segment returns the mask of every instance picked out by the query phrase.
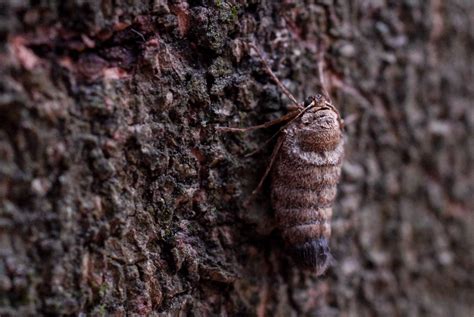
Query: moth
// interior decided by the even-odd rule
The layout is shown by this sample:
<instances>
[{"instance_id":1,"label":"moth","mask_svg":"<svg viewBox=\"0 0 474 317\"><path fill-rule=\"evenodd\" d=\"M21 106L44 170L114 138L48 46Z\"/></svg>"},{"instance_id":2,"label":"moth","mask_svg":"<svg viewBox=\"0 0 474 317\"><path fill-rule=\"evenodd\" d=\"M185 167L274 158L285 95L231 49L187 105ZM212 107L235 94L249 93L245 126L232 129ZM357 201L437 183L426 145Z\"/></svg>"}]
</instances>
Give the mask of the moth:
<instances>
[{"instance_id":1,"label":"moth","mask_svg":"<svg viewBox=\"0 0 474 317\"><path fill-rule=\"evenodd\" d=\"M315 272L318 276L323 274L327 269L332 259L328 243L331 232L330 222L332 215L332 205L336 196L337 186L340 179L344 151L343 122L337 109L333 106L328 97L321 94L308 98L304 103L298 103L294 97L273 73L259 49L253 44L249 44L259 55L267 72L282 90L295 105L289 113L273 121L252 127L244 128L230 128L220 127L224 131L245 132L280 124L284 124L274 136L278 138L272 153L269 164L258 186L251 195L255 195L262 186L266 177L270 174L271 178L271 201L275 214L277 225L288 251L297 264L303 268ZM322 67L319 71L322 79Z\"/></svg>"}]
</instances>

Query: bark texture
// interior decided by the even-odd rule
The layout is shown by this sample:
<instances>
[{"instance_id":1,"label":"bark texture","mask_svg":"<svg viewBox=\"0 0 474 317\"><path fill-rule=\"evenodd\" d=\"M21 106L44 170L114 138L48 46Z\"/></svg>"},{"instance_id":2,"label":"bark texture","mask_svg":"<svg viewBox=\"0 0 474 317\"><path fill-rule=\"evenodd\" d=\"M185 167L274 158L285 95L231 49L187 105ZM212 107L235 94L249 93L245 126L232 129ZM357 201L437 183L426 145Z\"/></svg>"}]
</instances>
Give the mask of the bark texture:
<instances>
[{"instance_id":1,"label":"bark texture","mask_svg":"<svg viewBox=\"0 0 474 317\"><path fill-rule=\"evenodd\" d=\"M0 315L138 315L189 316L472 316L474 306L473 105L474 4L471 0L335 1L167 1L124 0L8 1L0 3ZM218 134L214 126L247 126L267 121L286 113L289 101L265 73L258 58L244 48L250 39L265 51L275 72L299 99L318 93L318 55L325 50L326 76L332 98L346 121L346 155L332 222L331 248L337 261L323 278L300 271L285 253L282 239L274 232L274 213L270 206L268 185L250 208L241 206L265 169L272 147L248 159L243 155L263 144L276 128L248 134Z\"/></svg>"}]
</instances>

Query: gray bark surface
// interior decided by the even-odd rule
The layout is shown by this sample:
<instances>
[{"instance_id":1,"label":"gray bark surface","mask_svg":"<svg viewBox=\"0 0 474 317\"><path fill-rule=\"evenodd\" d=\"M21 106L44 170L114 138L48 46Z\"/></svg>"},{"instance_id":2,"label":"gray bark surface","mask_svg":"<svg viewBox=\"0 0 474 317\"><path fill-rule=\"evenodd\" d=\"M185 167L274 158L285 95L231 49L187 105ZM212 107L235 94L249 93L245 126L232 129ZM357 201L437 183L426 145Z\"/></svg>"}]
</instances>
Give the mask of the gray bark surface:
<instances>
[{"instance_id":1,"label":"gray bark surface","mask_svg":"<svg viewBox=\"0 0 474 317\"><path fill-rule=\"evenodd\" d=\"M56 315L259 316L471 316L474 311L474 206L473 193L474 124L473 101L474 2L468 0L340 1L92 1L8 1L0 3L0 316ZM254 42L265 52L274 71L300 100L319 92L318 53L325 42L326 77L333 101L346 120L345 159L334 210L330 248L336 259L326 275L319 278L298 269L284 251L282 237L277 233L267 185L248 209L242 206L266 168L272 145L250 158L244 155L262 145L278 128L266 129L247 134L223 134L216 131L215 126L251 126L285 115L289 101L265 72L258 57L245 48L248 41Z\"/></svg>"}]
</instances>

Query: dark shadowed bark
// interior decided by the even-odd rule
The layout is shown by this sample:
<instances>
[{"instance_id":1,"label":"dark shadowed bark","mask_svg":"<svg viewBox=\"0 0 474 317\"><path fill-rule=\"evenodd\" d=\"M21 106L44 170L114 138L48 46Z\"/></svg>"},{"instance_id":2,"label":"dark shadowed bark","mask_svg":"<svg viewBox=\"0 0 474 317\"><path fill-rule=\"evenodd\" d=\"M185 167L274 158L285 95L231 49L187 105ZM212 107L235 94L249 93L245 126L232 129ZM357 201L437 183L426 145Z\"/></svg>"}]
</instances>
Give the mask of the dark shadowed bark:
<instances>
[{"instance_id":1,"label":"dark shadowed bark","mask_svg":"<svg viewBox=\"0 0 474 317\"><path fill-rule=\"evenodd\" d=\"M471 0L337 1L123 1L8 1L0 3L0 316L39 315L76 315L255 316L472 316L474 306L473 97L474 4ZM332 100L346 120L345 159L334 210L330 246L336 261L322 278L298 269L284 250L271 207L268 182L249 208L242 205L265 171L273 144L249 158L245 154L260 147L279 127L242 134L218 133L215 126L251 126L285 115L290 102L264 70L258 57L246 45L252 41L264 51L272 68L299 100L321 91L317 64L324 62L325 76Z\"/></svg>"}]
</instances>

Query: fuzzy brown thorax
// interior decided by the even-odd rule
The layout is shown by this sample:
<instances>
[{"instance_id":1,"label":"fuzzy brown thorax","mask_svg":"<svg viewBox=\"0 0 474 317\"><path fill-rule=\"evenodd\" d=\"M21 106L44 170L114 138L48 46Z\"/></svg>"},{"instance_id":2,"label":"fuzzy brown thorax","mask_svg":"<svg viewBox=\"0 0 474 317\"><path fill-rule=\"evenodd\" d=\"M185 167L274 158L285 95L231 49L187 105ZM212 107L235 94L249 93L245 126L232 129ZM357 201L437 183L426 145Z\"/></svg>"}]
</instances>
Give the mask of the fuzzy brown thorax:
<instances>
[{"instance_id":1,"label":"fuzzy brown thorax","mask_svg":"<svg viewBox=\"0 0 474 317\"><path fill-rule=\"evenodd\" d=\"M331 150L335 148L340 143L342 136L338 115L332 109L324 108L312 108L302 115L301 119L295 122L291 129L294 130L295 136L298 140L302 150L310 152L318 151Z\"/></svg>"}]
</instances>

